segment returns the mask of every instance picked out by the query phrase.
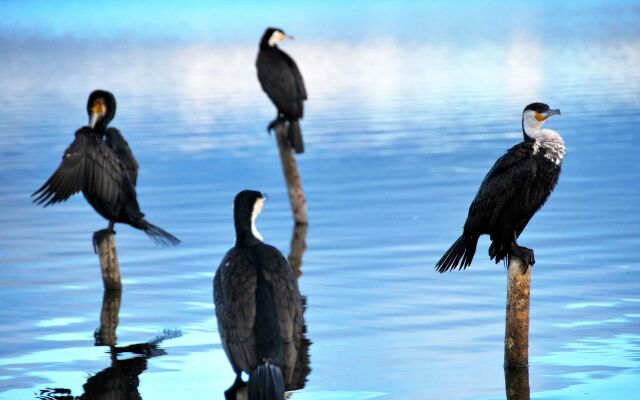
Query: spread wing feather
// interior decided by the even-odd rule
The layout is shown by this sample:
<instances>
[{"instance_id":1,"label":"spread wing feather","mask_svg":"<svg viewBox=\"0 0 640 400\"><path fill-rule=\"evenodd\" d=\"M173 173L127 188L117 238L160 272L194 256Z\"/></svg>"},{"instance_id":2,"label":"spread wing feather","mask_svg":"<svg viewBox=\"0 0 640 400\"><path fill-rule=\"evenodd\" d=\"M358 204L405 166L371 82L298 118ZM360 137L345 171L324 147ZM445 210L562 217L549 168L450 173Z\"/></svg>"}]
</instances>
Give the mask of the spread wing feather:
<instances>
[{"instance_id":1,"label":"spread wing feather","mask_svg":"<svg viewBox=\"0 0 640 400\"><path fill-rule=\"evenodd\" d=\"M110 204L118 204L122 185L127 178L122 165L110 149L91 132L87 132L88 128L82 128L76 134L75 139L65 151L62 161L50 178L33 194L35 203L46 206L65 201L74 194L80 191L86 191Z\"/></svg>"}]
</instances>

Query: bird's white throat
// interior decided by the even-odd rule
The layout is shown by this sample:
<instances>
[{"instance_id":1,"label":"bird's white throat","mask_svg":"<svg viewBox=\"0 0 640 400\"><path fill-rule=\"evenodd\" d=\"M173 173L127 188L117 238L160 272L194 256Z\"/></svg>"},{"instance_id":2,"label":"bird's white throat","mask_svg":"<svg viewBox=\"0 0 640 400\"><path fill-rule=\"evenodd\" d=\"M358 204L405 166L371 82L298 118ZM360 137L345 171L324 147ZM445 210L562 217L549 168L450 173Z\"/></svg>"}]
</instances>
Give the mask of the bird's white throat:
<instances>
[{"instance_id":1,"label":"bird's white throat","mask_svg":"<svg viewBox=\"0 0 640 400\"><path fill-rule=\"evenodd\" d=\"M273 32L268 41L269 46L272 47L276 46L279 43L283 41L286 37L281 31L275 31Z\"/></svg>"},{"instance_id":2,"label":"bird's white throat","mask_svg":"<svg viewBox=\"0 0 640 400\"><path fill-rule=\"evenodd\" d=\"M253 236L260 240L261 241L263 241L263 237L257 229L255 222L258 216L262 210L264 203L264 199L261 199L261 198L256 200L253 207L251 219L251 229Z\"/></svg>"},{"instance_id":3,"label":"bird's white throat","mask_svg":"<svg viewBox=\"0 0 640 400\"><path fill-rule=\"evenodd\" d=\"M533 145L533 154L535 155L540 151L544 151L544 157L548 159L557 165L561 163L565 154L565 145L562 137L556 132L550 129L539 129L536 135L534 144Z\"/></svg>"}]
</instances>

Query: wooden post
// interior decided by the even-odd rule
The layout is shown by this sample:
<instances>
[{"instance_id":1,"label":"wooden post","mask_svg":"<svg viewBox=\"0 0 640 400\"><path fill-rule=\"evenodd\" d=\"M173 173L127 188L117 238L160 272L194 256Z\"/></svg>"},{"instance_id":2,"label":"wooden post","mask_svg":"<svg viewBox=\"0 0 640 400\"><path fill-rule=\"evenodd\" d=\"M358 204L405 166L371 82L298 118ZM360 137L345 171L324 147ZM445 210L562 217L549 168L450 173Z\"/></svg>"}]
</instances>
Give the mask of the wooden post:
<instances>
[{"instance_id":1,"label":"wooden post","mask_svg":"<svg viewBox=\"0 0 640 400\"><path fill-rule=\"evenodd\" d=\"M531 267L525 265L517 256L509 256L507 295L505 337L505 368L527 368L528 362L529 311L530 301L530 281Z\"/></svg>"},{"instance_id":2,"label":"wooden post","mask_svg":"<svg viewBox=\"0 0 640 400\"><path fill-rule=\"evenodd\" d=\"M114 234L110 231L106 229L94 233L94 247L96 248L99 255L102 277L105 290L121 290L122 286L118 260L117 257Z\"/></svg>"},{"instance_id":3,"label":"wooden post","mask_svg":"<svg viewBox=\"0 0 640 400\"><path fill-rule=\"evenodd\" d=\"M103 294L102 308L100 315L100 326L95 333L95 345L100 346L109 346L114 347L117 343L117 338L116 331L119 321L119 312L121 301L121 290L105 290Z\"/></svg>"},{"instance_id":4,"label":"wooden post","mask_svg":"<svg viewBox=\"0 0 640 400\"><path fill-rule=\"evenodd\" d=\"M308 225L301 225L295 224L293 229L291 238L290 251L288 257L288 261L297 279L302 275L301 269L303 255L306 249L306 238L308 227Z\"/></svg>"},{"instance_id":5,"label":"wooden post","mask_svg":"<svg viewBox=\"0 0 640 400\"><path fill-rule=\"evenodd\" d=\"M507 400L530 400L529 372L528 368L505 368L505 382L506 396Z\"/></svg>"},{"instance_id":6,"label":"wooden post","mask_svg":"<svg viewBox=\"0 0 640 400\"><path fill-rule=\"evenodd\" d=\"M307 208L303 190L301 184L301 180L294 153L287 138L288 122L284 121L277 123L275 127L275 133L288 193L291 207L295 223L299 225L308 223L307 214Z\"/></svg>"}]
</instances>

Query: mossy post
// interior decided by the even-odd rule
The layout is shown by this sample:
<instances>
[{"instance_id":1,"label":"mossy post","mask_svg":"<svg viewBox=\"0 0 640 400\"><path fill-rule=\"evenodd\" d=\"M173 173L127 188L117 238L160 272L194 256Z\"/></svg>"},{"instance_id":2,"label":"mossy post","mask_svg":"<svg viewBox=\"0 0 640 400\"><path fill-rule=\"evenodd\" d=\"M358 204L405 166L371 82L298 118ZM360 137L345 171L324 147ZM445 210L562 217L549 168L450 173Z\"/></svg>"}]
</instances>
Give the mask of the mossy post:
<instances>
[{"instance_id":1,"label":"mossy post","mask_svg":"<svg viewBox=\"0 0 640 400\"><path fill-rule=\"evenodd\" d=\"M308 223L307 212L307 208L303 189L301 185L301 178L298 169L294 153L287 138L288 122L282 121L276 124L275 129L275 133L284 175L294 220L297 225L304 225Z\"/></svg>"},{"instance_id":2,"label":"mossy post","mask_svg":"<svg viewBox=\"0 0 640 400\"><path fill-rule=\"evenodd\" d=\"M528 363L529 315L530 301L531 266L526 266L517 256L509 256L506 314L505 337L505 356L504 368L528 368Z\"/></svg>"},{"instance_id":3,"label":"mossy post","mask_svg":"<svg viewBox=\"0 0 640 400\"><path fill-rule=\"evenodd\" d=\"M115 244L115 237L112 231L105 229L94 233L94 245L99 257L102 276L105 291L106 290L121 290L122 288L121 279Z\"/></svg>"}]
</instances>

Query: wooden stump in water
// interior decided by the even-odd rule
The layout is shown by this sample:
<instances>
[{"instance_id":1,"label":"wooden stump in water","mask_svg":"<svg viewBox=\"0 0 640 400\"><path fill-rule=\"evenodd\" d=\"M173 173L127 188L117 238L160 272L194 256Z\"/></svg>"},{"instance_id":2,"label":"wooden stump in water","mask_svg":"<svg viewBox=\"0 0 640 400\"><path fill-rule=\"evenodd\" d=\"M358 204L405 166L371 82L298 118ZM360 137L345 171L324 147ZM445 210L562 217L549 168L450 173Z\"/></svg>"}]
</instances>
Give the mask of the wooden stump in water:
<instances>
[{"instance_id":1,"label":"wooden stump in water","mask_svg":"<svg viewBox=\"0 0 640 400\"><path fill-rule=\"evenodd\" d=\"M530 291L531 267L526 265L517 257L509 255L507 298L505 334L505 368L528 368L529 311L530 303Z\"/></svg>"},{"instance_id":2,"label":"wooden stump in water","mask_svg":"<svg viewBox=\"0 0 640 400\"><path fill-rule=\"evenodd\" d=\"M506 396L507 400L530 400L529 372L528 368L505 368L505 382Z\"/></svg>"},{"instance_id":3,"label":"wooden stump in water","mask_svg":"<svg viewBox=\"0 0 640 400\"><path fill-rule=\"evenodd\" d=\"M296 224L308 224L307 212L307 208L303 189L301 185L301 180L294 153L287 138L288 122L282 121L275 126L275 133L284 175L294 220Z\"/></svg>"},{"instance_id":4,"label":"wooden stump in water","mask_svg":"<svg viewBox=\"0 0 640 400\"><path fill-rule=\"evenodd\" d=\"M110 231L106 229L94 233L94 246L99 256L100 263L103 282L105 290L121 290L122 286L118 260L117 257L114 234Z\"/></svg>"},{"instance_id":5,"label":"wooden stump in water","mask_svg":"<svg viewBox=\"0 0 640 400\"><path fill-rule=\"evenodd\" d=\"M100 316L100 327L96 330L95 337L95 345L100 346L115 346L117 343L117 338L116 331L119 321L119 310L121 302L121 290L104 290L102 305Z\"/></svg>"}]
</instances>

